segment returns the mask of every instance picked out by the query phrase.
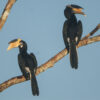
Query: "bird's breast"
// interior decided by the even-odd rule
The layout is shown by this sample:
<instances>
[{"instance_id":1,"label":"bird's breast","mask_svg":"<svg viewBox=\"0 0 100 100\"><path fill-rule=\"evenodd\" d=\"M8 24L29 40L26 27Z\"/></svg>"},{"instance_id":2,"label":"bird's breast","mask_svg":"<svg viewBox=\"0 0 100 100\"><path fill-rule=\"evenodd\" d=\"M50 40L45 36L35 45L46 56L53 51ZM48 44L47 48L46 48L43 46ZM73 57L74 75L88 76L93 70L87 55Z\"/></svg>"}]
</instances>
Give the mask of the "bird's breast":
<instances>
[{"instance_id":1,"label":"bird's breast","mask_svg":"<svg viewBox=\"0 0 100 100\"><path fill-rule=\"evenodd\" d=\"M68 30L69 37L74 38L76 37L77 33L77 25L72 23L70 25L69 23Z\"/></svg>"}]
</instances>

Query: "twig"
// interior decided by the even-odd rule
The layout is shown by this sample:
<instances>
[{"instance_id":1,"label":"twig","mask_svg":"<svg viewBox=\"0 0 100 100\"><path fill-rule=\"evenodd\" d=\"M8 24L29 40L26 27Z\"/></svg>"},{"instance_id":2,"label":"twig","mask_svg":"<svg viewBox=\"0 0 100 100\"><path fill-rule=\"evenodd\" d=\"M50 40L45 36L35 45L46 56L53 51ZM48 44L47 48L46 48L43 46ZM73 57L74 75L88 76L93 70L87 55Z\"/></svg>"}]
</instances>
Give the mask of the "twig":
<instances>
[{"instance_id":1,"label":"twig","mask_svg":"<svg viewBox=\"0 0 100 100\"><path fill-rule=\"evenodd\" d=\"M81 40L83 40L88 38L98 31L100 28L100 24L98 24L95 29L94 29Z\"/></svg>"},{"instance_id":2,"label":"twig","mask_svg":"<svg viewBox=\"0 0 100 100\"><path fill-rule=\"evenodd\" d=\"M7 19L11 9L13 5L16 1L17 0L8 0L8 1L4 10L0 19L0 30L1 30Z\"/></svg>"},{"instance_id":3,"label":"twig","mask_svg":"<svg viewBox=\"0 0 100 100\"><path fill-rule=\"evenodd\" d=\"M49 68L53 67L55 63L61 59L66 55L68 54L67 49L62 50L60 53L59 53L53 57L45 63L43 65L39 66L36 72L36 75L41 74L39 73L43 72ZM26 81L24 77L25 76L18 76L13 78L12 78L5 82L1 84L0 85L0 92L1 92L11 86L15 84L16 84ZM100 35L97 36L83 40L80 41L77 47L78 48L82 46L83 46L96 42L100 41Z\"/></svg>"}]
</instances>

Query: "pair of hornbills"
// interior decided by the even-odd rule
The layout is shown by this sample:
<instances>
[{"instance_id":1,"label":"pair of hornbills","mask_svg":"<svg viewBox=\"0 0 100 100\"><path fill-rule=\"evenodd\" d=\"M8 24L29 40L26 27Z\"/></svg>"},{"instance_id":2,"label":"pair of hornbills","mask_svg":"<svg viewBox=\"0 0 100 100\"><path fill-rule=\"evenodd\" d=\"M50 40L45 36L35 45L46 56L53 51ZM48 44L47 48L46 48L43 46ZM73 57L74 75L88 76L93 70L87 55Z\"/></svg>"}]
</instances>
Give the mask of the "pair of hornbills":
<instances>
[{"instance_id":1,"label":"pair of hornbills","mask_svg":"<svg viewBox=\"0 0 100 100\"><path fill-rule=\"evenodd\" d=\"M70 55L70 60L72 68L73 68L77 69L78 65L78 59L76 47L80 40L82 35L82 25L81 21L76 22L78 21L77 20L75 14L80 14L85 15L82 11L83 8L77 5L69 5L65 8L64 13L65 16L68 20L65 21L63 28L63 36L66 48L68 51ZM37 65L37 61L35 55L33 53L29 54L27 52L27 46L26 42L20 39L15 39L9 42L9 46L7 50L11 50L10 49L18 47L19 48L18 61L20 69L22 73L26 79L27 80L31 79L29 80L31 80L32 93L33 95L37 95L38 97L39 93L39 90L38 85L35 74L36 73Z\"/></svg>"}]
</instances>

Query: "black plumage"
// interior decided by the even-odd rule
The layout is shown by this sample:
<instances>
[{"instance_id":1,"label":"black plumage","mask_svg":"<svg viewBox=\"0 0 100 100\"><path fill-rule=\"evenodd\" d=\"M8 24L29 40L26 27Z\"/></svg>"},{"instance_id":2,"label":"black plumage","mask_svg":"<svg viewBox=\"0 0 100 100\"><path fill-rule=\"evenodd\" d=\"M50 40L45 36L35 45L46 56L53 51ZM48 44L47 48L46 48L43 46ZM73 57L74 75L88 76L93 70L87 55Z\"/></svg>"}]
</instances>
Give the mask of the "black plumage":
<instances>
[{"instance_id":1,"label":"black plumage","mask_svg":"<svg viewBox=\"0 0 100 100\"><path fill-rule=\"evenodd\" d=\"M33 53L29 54L27 52L27 45L25 41L18 39L16 39L10 42L11 43L9 47L13 48L13 44L15 48L15 44L17 48L18 46L19 48L18 61L20 69L22 73L26 79L26 80L30 79L31 81L32 93L33 95L37 95L38 97L39 93L39 90L38 85L35 74L37 67L37 61L35 55Z\"/></svg>"},{"instance_id":2,"label":"black plumage","mask_svg":"<svg viewBox=\"0 0 100 100\"><path fill-rule=\"evenodd\" d=\"M70 57L70 61L72 68L73 68L77 69L78 67L78 57L77 50L76 46L77 46L81 38L83 30L82 26L82 22L79 20L78 22L76 16L75 17L76 12L78 14L86 15L80 10L84 9L82 7L75 5L69 5L65 8L64 13L64 14L67 19L64 23L63 28L63 37L65 45L69 53Z\"/></svg>"}]
</instances>

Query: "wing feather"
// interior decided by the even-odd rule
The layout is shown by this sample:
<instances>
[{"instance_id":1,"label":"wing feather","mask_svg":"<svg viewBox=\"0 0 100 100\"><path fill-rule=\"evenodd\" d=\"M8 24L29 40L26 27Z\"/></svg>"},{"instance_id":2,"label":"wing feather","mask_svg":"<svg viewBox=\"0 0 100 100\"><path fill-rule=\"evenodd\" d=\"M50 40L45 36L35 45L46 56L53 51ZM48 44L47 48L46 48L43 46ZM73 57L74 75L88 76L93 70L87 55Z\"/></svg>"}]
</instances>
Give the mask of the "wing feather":
<instances>
[{"instance_id":1,"label":"wing feather","mask_svg":"<svg viewBox=\"0 0 100 100\"><path fill-rule=\"evenodd\" d=\"M82 23L79 19L77 26L77 30L78 42L77 42L78 44L82 36L83 30Z\"/></svg>"},{"instance_id":2,"label":"wing feather","mask_svg":"<svg viewBox=\"0 0 100 100\"><path fill-rule=\"evenodd\" d=\"M32 53L30 53L30 55L32 58L34 63L34 67L37 67L38 65L35 55Z\"/></svg>"},{"instance_id":3,"label":"wing feather","mask_svg":"<svg viewBox=\"0 0 100 100\"><path fill-rule=\"evenodd\" d=\"M63 28L63 38L66 48L69 49L68 40L67 41L68 35L68 23L67 19L64 23Z\"/></svg>"}]
</instances>

